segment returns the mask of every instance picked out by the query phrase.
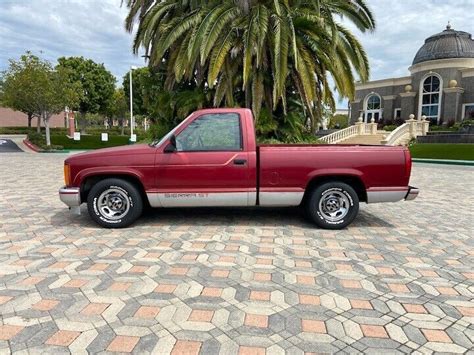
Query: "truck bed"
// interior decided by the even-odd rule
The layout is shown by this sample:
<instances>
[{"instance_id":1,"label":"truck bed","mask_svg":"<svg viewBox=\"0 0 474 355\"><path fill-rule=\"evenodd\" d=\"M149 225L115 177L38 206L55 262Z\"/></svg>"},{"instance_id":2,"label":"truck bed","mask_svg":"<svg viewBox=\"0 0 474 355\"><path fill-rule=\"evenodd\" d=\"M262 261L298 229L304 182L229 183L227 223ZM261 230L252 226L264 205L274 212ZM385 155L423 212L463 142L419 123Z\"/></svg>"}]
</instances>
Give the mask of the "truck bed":
<instances>
[{"instance_id":1,"label":"truck bed","mask_svg":"<svg viewBox=\"0 0 474 355\"><path fill-rule=\"evenodd\" d=\"M329 176L335 177L354 176L358 177L361 183L368 193L375 191L379 188L394 189L408 186L410 171L406 167L405 160L409 158L406 147L382 146L346 145L337 145L269 144L257 146L257 153L259 157L259 193L265 193L304 192L309 182Z\"/></svg>"}]
</instances>

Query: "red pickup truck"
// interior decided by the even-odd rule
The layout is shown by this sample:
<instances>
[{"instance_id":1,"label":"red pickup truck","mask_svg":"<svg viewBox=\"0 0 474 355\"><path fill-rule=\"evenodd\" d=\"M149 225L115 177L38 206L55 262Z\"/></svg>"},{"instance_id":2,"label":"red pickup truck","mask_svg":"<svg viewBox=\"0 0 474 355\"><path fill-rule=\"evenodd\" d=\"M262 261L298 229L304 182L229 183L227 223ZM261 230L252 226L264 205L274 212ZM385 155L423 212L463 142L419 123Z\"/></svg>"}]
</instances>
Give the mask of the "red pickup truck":
<instances>
[{"instance_id":1,"label":"red pickup truck","mask_svg":"<svg viewBox=\"0 0 474 355\"><path fill-rule=\"evenodd\" d=\"M90 216L101 226L115 228L130 226L141 214L144 206L159 207L255 206L303 206L311 220L320 227L330 229L341 229L350 224L358 214L359 202L376 203L415 199L419 190L409 186L411 159L409 151L403 147L347 145L257 145L252 114L249 109L208 109L194 112L158 142L106 149L74 155L65 160L64 170L66 186L59 190L60 199L68 206L79 211L81 203L86 202Z\"/></svg>"}]
</instances>

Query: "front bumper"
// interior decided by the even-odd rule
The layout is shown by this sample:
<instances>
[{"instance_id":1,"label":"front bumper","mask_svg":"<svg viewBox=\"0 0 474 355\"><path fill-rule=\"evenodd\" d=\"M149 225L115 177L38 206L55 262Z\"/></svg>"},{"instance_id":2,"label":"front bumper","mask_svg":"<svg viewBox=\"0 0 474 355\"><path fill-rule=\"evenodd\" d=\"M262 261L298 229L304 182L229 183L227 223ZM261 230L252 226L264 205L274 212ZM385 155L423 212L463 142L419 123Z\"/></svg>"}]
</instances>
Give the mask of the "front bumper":
<instances>
[{"instance_id":1,"label":"front bumper","mask_svg":"<svg viewBox=\"0 0 474 355\"><path fill-rule=\"evenodd\" d=\"M419 193L419 189L414 187L412 187L410 186L406 196L405 195L405 200L408 201L416 199Z\"/></svg>"},{"instance_id":2,"label":"front bumper","mask_svg":"<svg viewBox=\"0 0 474 355\"><path fill-rule=\"evenodd\" d=\"M81 203L80 189L76 187L64 187L59 190L59 196L61 201L69 207L71 208L76 207L80 207Z\"/></svg>"}]
</instances>

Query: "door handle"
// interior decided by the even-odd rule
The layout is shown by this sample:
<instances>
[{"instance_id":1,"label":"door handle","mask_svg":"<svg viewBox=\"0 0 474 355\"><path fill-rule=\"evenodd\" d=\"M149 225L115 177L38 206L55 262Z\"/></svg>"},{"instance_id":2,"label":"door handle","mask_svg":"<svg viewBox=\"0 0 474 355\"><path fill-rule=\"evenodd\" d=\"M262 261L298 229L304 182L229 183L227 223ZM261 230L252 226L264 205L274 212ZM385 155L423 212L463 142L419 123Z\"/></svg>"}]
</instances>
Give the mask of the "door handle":
<instances>
[{"instance_id":1,"label":"door handle","mask_svg":"<svg viewBox=\"0 0 474 355\"><path fill-rule=\"evenodd\" d=\"M234 165L244 165L248 162L247 161L246 159L234 159Z\"/></svg>"}]
</instances>

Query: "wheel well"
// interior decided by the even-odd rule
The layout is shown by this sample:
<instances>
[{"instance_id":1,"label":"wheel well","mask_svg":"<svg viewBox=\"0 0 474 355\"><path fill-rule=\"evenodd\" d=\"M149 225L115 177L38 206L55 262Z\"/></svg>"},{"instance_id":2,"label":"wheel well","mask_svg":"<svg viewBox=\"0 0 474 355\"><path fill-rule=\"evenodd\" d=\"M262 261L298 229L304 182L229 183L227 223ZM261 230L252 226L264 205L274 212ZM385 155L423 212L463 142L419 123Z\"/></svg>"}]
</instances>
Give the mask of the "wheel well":
<instances>
[{"instance_id":1,"label":"wheel well","mask_svg":"<svg viewBox=\"0 0 474 355\"><path fill-rule=\"evenodd\" d=\"M334 181L345 183L352 187L356 192L358 196L360 202L367 202L367 196L366 189L362 181L359 177L355 176L345 175L332 175L330 176L324 176L316 177L310 180L306 188L302 203L305 203L310 194L312 190L321 185L328 182L336 182Z\"/></svg>"},{"instance_id":2,"label":"wheel well","mask_svg":"<svg viewBox=\"0 0 474 355\"><path fill-rule=\"evenodd\" d=\"M81 201L86 202L89 193L93 186L100 181L110 178L120 179L128 182L132 184L137 187L141 195L144 204L148 204L148 199L143 185L139 179L131 175L121 174L105 175L96 175L85 178L81 184L80 190L81 192Z\"/></svg>"}]
</instances>

